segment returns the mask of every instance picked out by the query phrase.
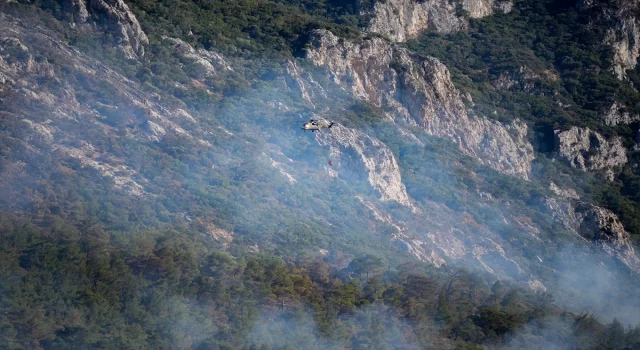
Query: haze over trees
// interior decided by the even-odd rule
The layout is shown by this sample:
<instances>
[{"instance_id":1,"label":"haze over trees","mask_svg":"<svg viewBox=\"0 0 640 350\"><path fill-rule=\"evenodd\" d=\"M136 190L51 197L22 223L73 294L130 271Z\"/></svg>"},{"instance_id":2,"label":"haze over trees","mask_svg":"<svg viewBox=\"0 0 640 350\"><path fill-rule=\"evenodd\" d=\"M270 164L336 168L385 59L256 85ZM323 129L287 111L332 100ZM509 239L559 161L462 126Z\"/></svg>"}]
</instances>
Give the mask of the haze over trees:
<instances>
[{"instance_id":1,"label":"haze over trees","mask_svg":"<svg viewBox=\"0 0 640 350\"><path fill-rule=\"evenodd\" d=\"M330 84L328 78L300 59L312 29L328 29L343 39L361 40L359 29L368 19L357 13L356 2L296 0L226 0L126 1L150 40L143 59L123 59L108 20L94 13L96 25L71 26L72 12L58 1L39 0L0 3L0 14L29 27L50 31L74 49L126 78L143 94L156 94L173 110L185 107L197 117L192 130L162 128L135 118L154 110L127 104L120 89L59 59L60 41L40 47L33 62L47 62L56 67L29 102L18 97L17 89L0 87L0 182L0 218L0 349L531 349L535 348L640 349L640 325L629 322L639 316L623 314L624 320L609 316L637 306L638 274L601 263L599 252L540 210L550 182L579 191L583 198L616 212L634 242L640 240L640 178L629 162L612 183L557 161L552 156L554 130L575 125L622 137L626 148L634 145L638 122L616 126L603 125L598 114L615 99L637 114L640 96L629 82L638 82L638 71L628 71L629 81L619 81L611 71L611 53L600 49L605 29L590 27L585 16L563 2L519 0L511 13L470 21L469 31L449 34L427 33L402 45L420 54L437 57L451 70L455 86L472 97L475 112L507 122L517 117L530 123L537 156L531 182L504 175L461 153L454 143L415 131L419 143L411 142L374 107L334 88L314 110L332 110L341 125L368 133L383 142L397 160L406 190L419 209L427 203L462 212L465 224L494 227L512 249L525 252L515 263L543 279L548 291L525 287L526 280L503 280L477 266L435 265L416 260L396 238L400 231L398 221L380 219L362 204L377 194L362 178L355 162L343 166L351 171L349 181L334 181L322 167L331 154L309 136L290 133L309 105L279 86L283 64L293 59L321 84ZM64 139L53 145L44 132L31 137L33 125L23 121L25 109L43 129L53 112L43 107L47 94L69 86L79 105L90 106L99 121L87 127L71 117L53 123ZM536 81L535 92L495 88L493 81L523 66L557 72L557 79ZM182 40L193 47L221 54L231 68L208 74L197 60L180 54L166 36ZM500 225L503 212L535 221L541 231L534 238ZM274 166L288 162L308 162L294 183ZM402 219L414 214L391 201L382 208ZM594 293L597 302L566 306L573 295ZM572 264L589 269L586 282L560 267ZM92 157L78 158L59 155L69 149L89 149ZM476 192L496 199L502 206L479 205ZM142 196L125 191L132 182L144 184ZM103 171L112 159L124 160L108 177ZM74 134L87 135L91 148L67 136ZM568 111L558 104L558 99L577 107ZM139 134L153 134L157 139L135 138ZM360 8L370 8L374 1L361 1ZM616 291L605 289L611 280Z\"/></svg>"}]
</instances>

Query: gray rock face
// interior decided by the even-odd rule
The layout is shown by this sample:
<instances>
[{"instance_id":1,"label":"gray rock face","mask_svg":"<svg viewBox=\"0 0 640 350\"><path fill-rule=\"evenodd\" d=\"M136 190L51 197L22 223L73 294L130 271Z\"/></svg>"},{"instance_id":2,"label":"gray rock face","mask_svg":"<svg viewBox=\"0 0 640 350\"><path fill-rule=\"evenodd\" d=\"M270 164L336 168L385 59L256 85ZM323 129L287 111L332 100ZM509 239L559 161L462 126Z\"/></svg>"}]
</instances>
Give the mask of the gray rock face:
<instances>
[{"instance_id":1,"label":"gray rock face","mask_svg":"<svg viewBox=\"0 0 640 350\"><path fill-rule=\"evenodd\" d=\"M605 42L613 47L614 51L614 71L618 78L622 79L626 77L625 70L634 68L637 63L638 57L640 54L640 30L637 19L626 14L620 13L619 16L620 20L615 27L608 30Z\"/></svg>"},{"instance_id":2,"label":"gray rock face","mask_svg":"<svg viewBox=\"0 0 640 350\"><path fill-rule=\"evenodd\" d=\"M295 61L289 61L284 65L285 77L285 82L288 88L294 91L305 101L310 104L315 108L313 101L319 98L326 98L328 97L323 87L317 82L313 78L309 73L300 68Z\"/></svg>"},{"instance_id":3,"label":"gray rock face","mask_svg":"<svg viewBox=\"0 0 640 350\"><path fill-rule=\"evenodd\" d=\"M454 262L458 266L465 266L472 270L482 270L492 274L499 278L512 279L520 281L525 285L535 289L544 289L543 285L535 280L520 264L508 242L493 233L490 228L478 224L471 215L454 211L441 204L430 202L426 203L426 210L413 214L410 222L399 221L371 202L359 197L360 201L370 210L372 218L393 228L392 239L393 244L421 261L430 263L438 267ZM536 235L537 230L518 223L516 218L508 219L504 217L498 218L507 225L513 225L514 229L524 233Z\"/></svg>"},{"instance_id":4,"label":"gray rock face","mask_svg":"<svg viewBox=\"0 0 640 350\"><path fill-rule=\"evenodd\" d=\"M109 28L117 39L120 48L126 57L130 59L137 59L143 57L145 52L145 45L149 44L148 38L142 29L137 19L123 0L65 0L68 7L72 10L72 14L75 22L79 24L86 23L92 15L97 17L109 23Z\"/></svg>"},{"instance_id":5,"label":"gray rock face","mask_svg":"<svg viewBox=\"0 0 640 350\"><path fill-rule=\"evenodd\" d=\"M393 1L377 2L372 12L372 18L367 30L389 36L393 41L404 41L416 36L420 32L426 30L432 30L446 33L460 30L466 28L466 22L461 18L456 15L455 5L447 1L440 0L419 2L412 0L391 0Z\"/></svg>"},{"instance_id":6,"label":"gray rock face","mask_svg":"<svg viewBox=\"0 0 640 350\"><path fill-rule=\"evenodd\" d=\"M611 107L602 114L605 124L610 126L625 125L632 123L636 121L640 120L640 116L636 115L632 115L625 111L623 106L614 101Z\"/></svg>"},{"instance_id":7,"label":"gray rock face","mask_svg":"<svg viewBox=\"0 0 640 350\"><path fill-rule=\"evenodd\" d=\"M513 7L513 2L509 0L462 0L462 7L467 13L471 18L480 18L484 17L489 16L495 13L507 13L511 11Z\"/></svg>"},{"instance_id":8,"label":"gray rock face","mask_svg":"<svg viewBox=\"0 0 640 350\"><path fill-rule=\"evenodd\" d=\"M115 187L131 195L149 198L162 193L154 191L156 178L145 178L135 165L139 162L113 152L107 142L93 145L88 142L95 139L116 140L120 138L160 141L174 136L207 147L207 140L223 140L228 137L243 138L242 133L234 130L235 135L222 127L216 127L194 113L195 119L187 111L187 106L167 96L148 91L95 59L68 46L63 39L42 28L28 28L0 13L0 33L11 33L11 37L0 36L0 81L5 81L0 90L10 91L14 109L6 114L28 127L25 138L19 140L31 153L57 152L61 159L72 158L110 178ZM505 125L469 114L443 65L435 59L422 59L381 39L367 40L359 44L340 41L329 33L320 31L315 33L318 48L310 50L309 58L316 64L329 68L329 74L340 87L378 106L394 121L424 128L431 134L453 140L465 153L476 156L503 172L527 177L534 151L526 139L527 127L520 123ZM404 187L396 158L384 143L359 131L349 129L336 124L329 132L315 133L316 141L330 148L335 165L326 171L337 177L344 176L347 162L358 163L358 175L380 193L381 200L404 204L387 212L371 203L365 203L377 221L396 228L391 239L418 259L440 266L452 262L459 262L468 268L481 268L500 278L512 278L542 291L545 287L532 274L531 263L507 237L501 239L500 230L528 236L535 241L539 232L530 218L506 213L489 224L476 221L472 215L434 202L422 203L417 213ZM577 230L596 225L603 227L598 236L603 248L633 264L634 260L617 220L608 225L607 211L584 215L567 206L567 212ZM302 68L293 62L284 66L286 84L307 102L316 100L323 90ZM302 162L295 162L269 154L262 158L293 185L315 172ZM194 59L202 68L201 75L218 74L225 64L213 53L200 51L179 41L174 41L176 51ZM78 101L75 96L81 96L65 74L108 86L115 96L99 101ZM28 170L24 163L15 163L0 170L0 188L13 179L20 180ZM496 207L502 204L487 194L473 193L472 201L482 201L486 207ZM232 233L207 226L209 233L225 244L232 241ZM50 50L56 50L51 63L35 58L49 54ZM37 103L40 114L30 113L25 107ZM57 78L61 83L47 87L40 84ZM407 215L396 215L402 209ZM76 135L69 130L80 130ZM40 142L30 142L39 137Z\"/></svg>"},{"instance_id":9,"label":"gray rock face","mask_svg":"<svg viewBox=\"0 0 640 350\"><path fill-rule=\"evenodd\" d=\"M456 3L446 0L427 0L423 1L409 0L388 0L386 1L377 1L370 13L372 18L366 30L389 36L393 41L404 41L416 36L420 31L431 30L447 33L465 29L468 24L462 13L456 7ZM490 0L463 0L460 6L471 18L481 18L497 12L509 12L512 7L512 1Z\"/></svg>"},{"instance_id":10,"label":"gray rock face","mask_svg":"<svg viewBox=\"0 0 640 350\"><path fill-rule=\"evenodd\" d=\"M607 209L592 205L592 204L580 201L574 203L561 199L553 199L551 198L546 201L547 208L556 220L561 223L570 231L586 240L594 242L609 255L615 257L634 271L640 271L640 260L636 255L628 233L614 213Z\"/></svg>"},{"instance_id":11,"label":"gray rock face","mask_svg":"<svg viewBox=\"0 0 640 350\"><path fill-rule=\"evenodd\" d=\"M329 146L332 158L337 160L333 166L340 170L342 162L354 161L347 158L352 155L357 157L356 162L364 164L365 171L368 175L368 181L371 186L380 192L382 201L392 200L407 206L411 205L407 192L401 178L400 169L392 152L386 145L377 139L369 136L360 131L350 129L335 123L330 132L317 133L316 138L321 145Z\"/></svg>"},{"instance_id":12,"label":"gray rock face","mask_svg":"<svg viewBox=\"0 0 640 350\"><path fill-rule=\"evenodd\" d=\"M233 70L231 66L226 61L223 56L215 52L209 51L202 49L195 49L189 44L179 39L164 36L163 39L173 44L174 50L183 56L192 60L197 64L199 68L197 74L198 78L206 78L214 76L221 70Z\"/></svg>"},{"instance_id":13,"label":"gray rock face","mask_svg":"<svg viewBox=\"0 0 640 350\"><path fill-rule=\"evenodd\" d=\"M69 46L53 32L41 27L28 27L20 21L0 13L0 33L12 33L10 38L0 35L0 78L0 92L8 93L12 101L2 118L20 120L32 130L24 141L32 152L55 152L65 158L74 158L84 166L96 169L103 175L112 178L115 187L134 195L145 195L145 180L135 171L126 165L126 160L115 156L100 156L105 150L91 144L96 132L101 137L123 137L157 141L167 134L178 135L183 138L192 140L206 147L206 141L193 135L195 120L184 110L188 107L175 101L159 103L162 99L156 94L144 92L140 86L93 58L84 54ZM104 84L117 93L101 101L94 99L80 102L76 97L81 94L77 85L70 83L66 73L96 84ZM104 123L105 117L102 113L107 113L118 120L117 128ZM69 124L84 131L77 134L65 132ZM38 57L56 57L51 63ZM35 105L36 109L28 108Z\"/></svg>"},{"instance_id":14,"label":"gray rock face","mask_svg":"<svg viewBox=\"0 0 640 350\"><path fill-rule=\"evenodd\" d=\"M45 60L37 61L26 46L17 38L13 37L4 37L0 36L0 85L20 83L18 85L26 85L22 81L23 76L32 74L44 78L50 78L54 77L54 71L50 64Z\"/></svg>"},{"instance_id":15,"label":"gray rock face","mask_svg":"<svg viewBox=\"0 0 640 350\"><path fill-rule=\"evenodd\" d=\"M74 16L74 21L80 23L85 23L88 19L90 15L87 9L85 0L69 0L71 9Z\"/></svg>"},{"instance_id":16,"label":"gray rock face","mask_svg":"<svg viewBox=\"0 0 640 350\"><path fill-rule=\"evenodd\" d=\"M460 94L451 81L448 69L435 58L422 58L381 38L364 39L360 44L340 39L327 30L314 30L311 35L311 46L307 51L307 58L316 65L328 68L329 78L354 95L382 109L389 119L423 128L428 134L453 140L463 152L476 158L503 173L528 178L534 156L532 146L527 139L527 125L518 121L506 125L481 117L470 115L462 102Z\"/></svg>"},{"instance_id":17,"label":"gray rock face","mask_svg":"<svg viewBox=\"0 0 640 350\"><path fill-rule=\"evenodd\" d=\"M613 70L619 79L625 79L627 69L632 69L636 66L640 52L640 28L639 19L636 15L640 7L637 1L619 0L603 2L598 2L591 0L583 0L578 3L578 7L583 10L592 9L596 9L598 14L594 21L597 24L609 26L605 37L604 44L610 45L614 51L613 61L614 65Z\"/></svg>"},{"instance_id":18,"label":"gray rock face","mask_svg":"<svg viewBox=\"0 0 640 350\"><path fill-rule=\"evenodd\" d=\"M613 168L626 164L627 160L626 151L619 136L608 140L598 133L587 128L572 127L568 130L560 132L556 130L556 142L558 155L567 160L572 167L592 171L597 171L606 170L608 179L613 180Z\"/></svg>"},{"instance_id":19,"label":"gray rock face","mask_svg":"<svg viewBox=\"0 0 640 350\"><path fill-rule=\"evenodd\" d=\"M572 188L564 189L559 188L555 183L551 182L549 188L552 192L558 196L566 198L579 200L580 199L580 195L573 189Z\"/></svg>"},{"instance_id":20,"label":"gray rock face","mask_svg":"<svg viewBox=\"0 0 640 350\"><path fill-rule=\"evenodd\" d=\"M536 82L540 80L540 76L526 66L520 66L517 70L504 72L495 80L490 83L497 89L506 90L515 90L530 93L534 93L536 90Z\"/></svg>"},{"instance_id":21,"label":"gray rock face","mask_svg":"<svg viewBox=\"0 0 640 350\"><path fill-rule=\"evenodd\" d=\"M561 223L570 231L581 238L582 240L587 241L579 233L579 227L581 222L578 217L572 202L564 198L547 198L545 202L545 206L547 210L556 221Z\"/></svg>"},{"instance_id":22,"label":"gray rock face","mask_svg":"<svg viewBox=\"0 0 640 350\"><path fill-rule=\"evenodd\" d=\"M576 212L581 220L580 231L583 236L588 236L593 237L592 240L601 244L605 247L620 255L621 260L627 264L638 269L638 260L635 256L633 247L632 247L629 234L625 230L622 224L614 213L607 209L595 206L588 203L581 202L576 208Z\"/></svg>"}]
</instances>

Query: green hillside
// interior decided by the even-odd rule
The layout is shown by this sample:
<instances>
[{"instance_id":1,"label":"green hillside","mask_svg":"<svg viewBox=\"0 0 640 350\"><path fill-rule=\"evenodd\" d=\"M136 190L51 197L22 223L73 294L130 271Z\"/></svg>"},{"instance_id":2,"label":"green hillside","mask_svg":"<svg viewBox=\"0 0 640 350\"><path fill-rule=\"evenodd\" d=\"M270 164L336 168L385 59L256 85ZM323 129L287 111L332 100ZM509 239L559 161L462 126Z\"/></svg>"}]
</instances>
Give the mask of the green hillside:
<instances>
[{"instance_id":1,"label":"green hillside","mask_svg":"<svg viewBox=\"0 0 640 350\"><path fill-rule=\"evenodd\" d=\"M609 72L611 53L599 49L603 32L587 30L584 15L555 2L521 1L511 13L472 21L469 32L446 35L428 33L405 45L420 54L434 56L448 66L459 89L472 95L477 113L507 121L518 117L532 125L537 154L532 182L504 175L461 153L453 143L413 130L424 146L410 142L374 108L337 89L328 90L325 103L313 107L283 89L279 75L286 60L300 58L311 29L325 28L344 38L356 38L366 19L356 14L355 2L295 0L232 0L127 1L150 40L144 60L123 60L104 19L90 29L69 27L70 9L57 1L38 0L0 4L1 13L55 33L74 49L100 61L135 84L142 94L158 94L168 106L186 106L198 121L191 132L209 145L169 132L160 140L127 138L126 130L143 130L131 116L145 113L131 106L113 85L77 73L72 62L58 61L43 48L38 59L56 63L56 80L47 80L38 85L54 92L66 84L74 87L78 101L95 109L103 118L98 129L69 120L56 123L59 129L86 136L108 156L125 160L145 189L145 196L133 196L113 186L113 179L77 159L64 157L45 139L31 138L22 114L26 109L44 123L49 116L37 100L24 102L12 89L0 89L0 180L9 184L0 191L0 349L433 349L532 348L633 349L640 347L640 327L596 314L603 310L619 311L635 303L638 280L631 272L611 273L622 288L593 308L569 310L551 290L569 282L555 271L565 266L594 266L593 275L566 288L577 294L615 267L593 263L601 257L549 217L541 205L550 181L577 189L585 198L615 211L636 243L640 238L640 178L629 165L612 184L551 159L553 130L571 125L586 126L608 135L621 135L630 147L638 124L606 128L596 116L614 98L633 109L640 100L637 92ZM477 266L441 266L419 262L395 238L399 228L379 220L363 203L379 197L362 176L339 180L328 175L329 150L298 128L313 112L329 110L331 119L384 141L397 159L407 192L426 218L434 208L444 207L479 226L495 228L506 250L521 253L516 262L542 277L550 292L522 288L522 281L500 281ZM560 80L539 82L535 93L495 89L488 83L502 73L525 65L537 71L556 70ZM194 61L177 54L164 35L222 54L233 68L203 79ZM502 212L533 219L541 230L536 238L497 222ZM389 202L377 205L400 219L417 215L410 209ZM295 184L273 168L273 162L293 164ZM331 84L321 71L299 59L298 63L323 85ZM486 192L502 203L489 208L470 195ZM555 249L560 245L591 254L579 259ZM552 96L555 91L575 109L561 109ZM279 100L286 110L268 105ZM98 131L115 129L117 137ZM193 83L197 76L205 87Z\"/></svg>"}]
</instances>

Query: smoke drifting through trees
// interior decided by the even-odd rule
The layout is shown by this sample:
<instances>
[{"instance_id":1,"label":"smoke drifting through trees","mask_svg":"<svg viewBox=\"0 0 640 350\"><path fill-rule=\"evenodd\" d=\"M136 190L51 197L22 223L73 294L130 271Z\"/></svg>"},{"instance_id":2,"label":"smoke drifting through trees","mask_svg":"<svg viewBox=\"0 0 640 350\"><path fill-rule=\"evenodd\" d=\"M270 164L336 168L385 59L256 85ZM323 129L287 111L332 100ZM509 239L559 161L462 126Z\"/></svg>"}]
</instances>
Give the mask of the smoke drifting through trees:
<instances>
[{"instance_id":1,"label":"smoke drifting through trees","mask_svg":"<svg viewBox=\"0 0 640 350\"><path fill-rule=\"evenodd\" d=\"M539 278L556 297L556 304L577 311L592 311L605 322L617 317L625 324L637 324L638 307L633 296L635 276L619 271L609 257L583 249L567 249L549 238L555 233L547 229L544 243L519 244L524 238L500 217L516 217L528 203L513 196L516 187L543 187L504 177L461 156L451 145L417 132L427 146L408 143L396 126L378 119L358 119L359 106L340 90L324 85L332 97L314 110L275 80L244 87L213 103L202 90L181 92L197 123L181 125L191 136L174 131L153 141L134 133L150 117L126 112L110 114L106 101L121 107L132 103L116 89L78 78L87 85L70 82L71 91L91 91L81 102L101 109L95 120L82 129L55 118L53 145L28 138L38 131L10 128L11 139L22 145L8 147L11 167L28 160L27 175L10 183L30 205L6 206L7 210L23 212L27 220L5 217L2 233L4 260L2 290L10 290L2 308L8 336L6 342L60 349L81 342L98 346L146 344L166 348L248 344L299 347L311 341L319 347L410 344L453 346L454 339L474 344L492 344L522 326L522 333L553 339L556 335L537 330L555 326L545 320L558 314L545 294L534 295L530 290L516 291L530 278ZM323 171L327 149L319 146L313 135L300 135L298 124L318 110L384 141L397 157L410 194L423 213L377 201L379 194L370 185L358 154L341 154L351 159L336 164L337 179ZM518 270L489 241L462 251L468 259L459 261L445 255L450 270L432 270L419 263L416 272L401 264L413 258L394 246L393 235L398 229L376 217L355 195L363 196L399 222L404 221L417 233L429 233L432 227L462 218L468 211L481 228L466 233L470 241L489 230L514 247L505 254L527 269L527 274L503 274L504 283L493 284L495 278L473 258L474 249L495 249L486 262L498 271ZM146 195L138 199L114 187L117 179L65 154L51 152L58 144L80 148L84 141L95 148L97 162L110 165L113 154L142 178ZM476 190L481 181L494 182L487 187L498 200L475 206ZM445 207L438 213L452 213L428 224L418 220L430 211ZM155 61L178 60L156 41ZM215 234L222 227L232 236L227 249L235 258L222 253L225 241ZM37 106L23 116L30 120L47 111ZM55 71L84 75L61 63ZM35 44L29 48L37 55L47 53ZM32 283L45 286L42 291L31 292ZM135 90L146 91L140 82L131 81ZM42 299L47 301L42 313L35 307ZM84 318L91 320L92 329L78 323ZM308 256L316 261L310 267L302 260ZM285 110L269 106L270 102L282 103ZM35 158L29 145L43 151ZM286 262L273 258L271 254L285 256ZM455 267L468 268L472 273L456 271ZM173 98L160 93L163 103ZM566 324L576 322L569 314ZM97 217L100 225L89 224ZM460 170L469 165L474 171Z\"/></svg>"}]
</instances>

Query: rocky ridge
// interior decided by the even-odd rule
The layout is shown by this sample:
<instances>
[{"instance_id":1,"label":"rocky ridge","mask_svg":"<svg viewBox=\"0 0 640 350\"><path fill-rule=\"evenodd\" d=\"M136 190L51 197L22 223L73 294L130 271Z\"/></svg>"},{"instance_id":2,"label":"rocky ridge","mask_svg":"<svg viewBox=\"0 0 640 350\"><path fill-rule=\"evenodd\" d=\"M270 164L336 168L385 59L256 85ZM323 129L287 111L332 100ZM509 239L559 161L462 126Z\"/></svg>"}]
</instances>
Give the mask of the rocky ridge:
<instances>
[{"instance_id":1,"label":"rocky ridge","mask_svg":"<svg viewBox=\"0 0 640 350\"><path fill-rule=\"evenodd\" d=\"M449 264L466 267L472 270L479 270L490 273L500 279L510 279L520 282L523 286L538 290L546 290L545 286L521 266L517 259L518 255L504 239L493 233L491 228L478 224L469 213L458 213L443 205L433 202L426 203L428 209L419 214L419 218L412 218L411 222L399 221L379 207L359 196L360 202L368 208L372 216L377 222L391 226L395 231L392 235L392 241L394 245L412 255L418 260L432 264L438 267ZM537 234L530 228L514 219L508 219L502 216L501 221L506 225L513 225L525 234Z\"/></svg>"},{"instance_id":2,"label":"rocky ridge","mask_svg":"<svg viewBox=\"0 0 640 350\"><path fill-rule=\"evenodd\" d=\"M319 83L315 81L311 74L305 71L294 61L287 61L284 66L285 78L286 87L298 93L301 98L315 108L313 101L321 98L326 99L328 98L326 91Z\"/></svg>"},{"instance_id":3,"label":"rocky ridge","mask_svg":"<svg viewBox=\"0 0 640 350\"><path fill-rule=\"evenodd\" d=\"M555 184L555 183L551 182L549 188L553 193L560 197L579 200L580 199L580 195L578 194L576 190L572 189L573 188L562 189Z\"/></svg>"},{"instance_id":4,"label":"rocky ridge","mask_svg":"<svg viewBox=\"0 0 640 350\"><path fill-rule=\"evenodd\" d=\"M466 153L477 157L502 172L527 178L534 151L526 139L527 125L518 122L506 125L472 114L466 110L458 92L453 86L446 67L433 58L420 58L380 38L366 39L359 43L342 40L325 31L315 31L307 58L314 64L328 68L329 75L340 87L384 110L388 118L399 123L422 127L430 134L452 140ZM159 96L139 92L135 84L116 72L59 41L42 30L35 33L39 46L46 47L45 41L55 43L63 61L80 74L106 82L116 88L123 102L117 105L106 105L102 102L86 105L77 101L73 87L69 86L47 93L34 82L39 74L54 76L59 68L37 60L34 50L23 43L29 31L18 23L10 23L14 34L6 39L16 49L4 56L0 71L5 78L4 88L15 89L24 101L37 101L52 110L55 117L46 120L28 119L24 122L46 143L54 143L53 148L108 176L112 172L115 185L134 195L146 194L143 179L134 178L135 172L120 159L99 156L106 152L82 140L64 140L65 136L55 130L62 120L78 120L85 129L98 129L114 136L115 130L103 124L105 110L121 111L123 124L130 125L125 137L145 138L156 142L171 134L198 141L206 146L192 117L184 106L161 102ZM439 203L424 203L429 212L416 215L415 222L402 222L369 203L364 205L376 212L375 218L396 228L393 238L419 259L440 266L448 261L455 261L481 267L501 278L514 278L525 282L533 288L545 289L541 283L529 275L520 253L494 232L495 227L481 226L470 214L457 212ZM383 142L360 131L336 125L329 133L316 134L317 143L328 147L337 160L336 167L352 171L354 177L363 175L367 182L380 193L382 201L393 201L411 208L411 201L402 182L400 170L393 154ZM574 209L567 201L566 217L574 218L570 223L578 233L599 226L595 240L606 250L635 266L633 250L619 221L603 208ZM322 96L323 88L294 63L285 65L288 76L287 85L309 103ZM181 42L174 41L176 50L202 65L204 74L215 74L206 63L199 63L202 58L217 70L216 64L224 65L211 52L201 52ZM535 238L539 231L529 218L507 215L496 219L512 230ZM271 165L293 184L297 181L283 164L271 158ZM10 19L0 16L0 28L8 29ZM499 202L487 197L485 206L498 206ZM336 176L350 176L349 172L341 171Z\"/></svg>"},{"instance_id":5,"label":"rocky ridge","mask_svg":"<svg viewBox=\"0 0 640 350\"><path fill-rule=\"evenodd\" d=\"M318 30L312 34L306 57L315 65L326 68L329 79L354 95L382 109L390 120L424 128L431 135L447 138L457 143L463 152L476 156L500 171L524 177L528 175L533 155L532 149L526 138L526 124L517 122L505 125L472 115L464 107L459 94L451 82L445 67L435 59L425 58L421 61L410 53L380 38L365 38L360 42L352 42L338 38L328 31ZM397 229L393 239L418 259L438 265L450 262L480 266L497 276L526 280L529 287L544 291L544 285L535 278L527 279L527 274L516 261L510 258L515 252L506 249L506 244L487 227L480 229L471 217L463 215L464 226L447 224L441 218L460 215L431 202L428 212L447 210L447 214L425 218L426 222L418 228L412 228L413 223L397 222L389 215L369 204L377 220L391 225ZM607 253L634 269L639 266L628 235L612 212L592 205L576 207L566 200L549 199L550 213L556 219L567 223L574 233L585 242L593 241ZM594 171L606 169L610 177L614 168L626 162L625 151L618 138L608 142L602 136L587 129L572 128L566 133L557 133L559 154L574 161L574 166ZM536 240L540 232L528 217L503 217L504 225L523 230ZM528 84L515 87L525 89L534 87L527 82L541 78L524 67L518 71L518 78ZM572 199L580 199L575 190L560 188L551 183L551 189L560 196ZM515 149L512 162L499 163L503 158L491 152ZM592 237L588 232L595 228L602 234ZM585 140L596 140L585 144Z\"/></svg>"},{"instance_id":6,"label":"rocky ridge","mask_svg":"<svg viewBox=\"0 0 640 350\"><path fill-rule=\"evenodd\" d=\"M615 256L622 262L635 271L640 271L640 260L635 254L634 248L631 243L629 234L624 228L622 224L614 213L607 209L595 206L589 203L580 202L576 207L576 212L579 216L580 224L579 228L582 235L589 237L600 246L609 254Z\"/></svg>"},{"instance_id":7,"label":"rocky ridge","mask_svg":"<svg viewBox=\"0 0 640 350\"><path fill-rule=\"evenodd\" d=\"M528 178L534 156L532 146L527 139L527 124L517 121L508 124L504 124L471 114L466 108L457 89L453 85L447 68L435 58L422 58L381 38L365 38L358 43L340 39L327 30L314 30L311 35L311 45L306 54L307 59L315 65L327 68L327 73L333 81L359 98L381 108L389 119L423 128L429 134L448 139L456 143L463 152L479 159L499 171L524 178Z\"/></svg>"},{"instance_id":8,"label":"rocky ridge","mask_svg":"<svg viewBox=\"0 0 640 350\"><path fill-rule=\"evenodd\" d=\"M517 69L512 71L505 71L495 80L490 83L497 89L502 90L515 90L530 93L535 93L537 88L536 84L540 79L541 77L531 69L525 66L522 66Z\"/></svg>"},{"instance_id":9,"label":"rocky ridge","mask_svg":"<svg viewBox=\"0 0 640 350\"><path fill-rule=\"evenodd\" d=\"M468 24L464 14L472 18L481 18L497 12L508 13L513 5L511 1L495 0L464 0L459 4L446 0L428 0L424 1L408 0L389 0L385 1L376 1L372 10L365 9L362 13L373 17L365 30L386 35L393 40L401 42L417 36L421 31L430 30L446 33L465 29Z\"/></svg>"},{"instance_id":10,"label":"rocky ridge","mask_svg":"<svg viewBox=\"0 0 640 350\"><path fill-rule=\"evenodd\" d=\"M622 19L618 23L615 28L609 29L606 36L605 43L611 46L614 50L614 72L620 80L626 78L626 69L632 69L637 64L640 48L640 30L637 22L635 18L626 17L621 14Z\"/></svg>"},{"instance_id":11,"label":"rocky ridge","mask_svg":"<svg viewBox=\"0 0 640 350\"><path fill-rule=\"evenodd\" d=\"M13 37L2 37L0 40L0 83L3 86L22 86L27 85L23 77L31 75L43 78L50 78L54 77L54 70L48 62L42 60L38 60L30 53L28 48L17 38Z\"/></svg>"},{"instance_id":12,"label":"rocky ridge","mask_svg":"<svg viewBox=\"0 0 640 350\"><path fill-rule=\"evenodd\" d=\"M105 156L106 150L94 147L89 141L93 132L117 135L117 129L105 122L107 115L117 116L128 137L158 141L169 134L189 139L205 147L209 143L202 139L204 135L194 136L201 133L192 127L195 120L186 110L186 106L177 101L159 103L162 99L158 95L142 92L136 84L107 66L67 45L52 33L41 27L35 30L15 18L0 14L0 33L12 33L10 37L0 36L0 74L3 78L0 91L10 94L13 102L5 112L7 117L23 120L36 134L39 142L28 145L35 152L42 152L35 147L48 148L78 160L85 166L92 167L104 175L112 178L116 185L132 194L141 195L145 193L141 184L145 179L136 179L137 175L124 164L126 160ZM117 92L115 97L103 100L79 101L80 89L67 81L66 72L72 72L75 77L82 76L85 81L104 84ZM55 51L55 65L42 58L42 49ZM77 128L87 131L76 135L57 131ZM30 108L35 108L39 113L33 113ZM82 133L87 140L79 138Z\"/></svg>"}]
</instances>

